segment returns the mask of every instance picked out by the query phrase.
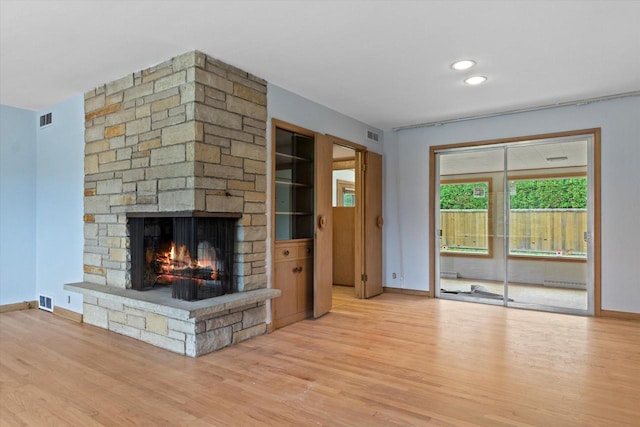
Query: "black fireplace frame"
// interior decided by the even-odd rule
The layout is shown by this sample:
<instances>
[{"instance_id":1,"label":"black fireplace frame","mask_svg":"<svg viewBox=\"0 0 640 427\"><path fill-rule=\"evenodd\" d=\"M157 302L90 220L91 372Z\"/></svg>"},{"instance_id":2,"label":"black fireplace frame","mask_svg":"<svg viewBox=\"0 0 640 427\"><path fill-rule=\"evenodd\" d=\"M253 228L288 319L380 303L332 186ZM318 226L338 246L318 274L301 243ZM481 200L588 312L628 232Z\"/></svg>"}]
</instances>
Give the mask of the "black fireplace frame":
<instances>
[{"instance_id":1,"label":"black fireplace frame","mask_svg":"<svg viewBox=\"0 0 640 427\"><path fill-rule=\"evenodd\" d=\"M237 285L234 273L236 235L237 221L243 215L231 213L217 213L197 211L180 211L178 212L127 212L127 225L129 237L130 265L129 269L132 289L140 291L152 290L155 286L145 286L144 272L145 262L144 256L145 250L144 234L145 220L170 219L191 219L195 220L203 218L210 219L220 219L232 227L232 232L227 233L225 245L226 244L231 256L227 260L228 285L222 293L237 293ZM220 295L220 291L210 291L209 295L200 293L186 283L173 286L173 297L188 300L202 299Z\"/></svg>"}]
</instances>

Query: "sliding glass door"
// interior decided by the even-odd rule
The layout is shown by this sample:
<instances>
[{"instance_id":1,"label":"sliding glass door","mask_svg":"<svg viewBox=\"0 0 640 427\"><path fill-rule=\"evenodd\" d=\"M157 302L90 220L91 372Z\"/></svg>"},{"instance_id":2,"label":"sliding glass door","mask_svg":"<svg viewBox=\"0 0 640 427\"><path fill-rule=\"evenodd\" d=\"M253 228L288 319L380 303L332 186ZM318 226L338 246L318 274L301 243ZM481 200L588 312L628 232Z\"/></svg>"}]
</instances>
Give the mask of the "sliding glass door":
<instances>
[{"instance_id":1,"label":"sliding glass door","mask_svg":"<svg viewBox=\"0 0 640 427\"><path fill-rule=\"evenodd\" d=\"M589 213L588 139L568 140L557 140L534 142L520 146L505 147L507 160L506 201L508 207L505 212L506 221L508 265L507 271L509 304L515 306L537 307L547 310L571 312L584 312L588 310L588 293L589 237L591 233ZM541 160L547 167L538 167Z\"/></svg>"},{"instance_id":2,"label":"sliding glass door","mask_svg":"<svg viewBox=\"0 0 640 427\"><path fill-rule=\"evenodd\" d=\"M436 297L578 314L594 314L593 266L593 211L594 207L593 170L593 138L589 135L575 136L458 148L436 152L436 269Z\"/></svg>"},{"instance_id":3,"label":"sliding glass door","mask_svg":"<svg viewBox=\"0 0 640 427\"><path fill-rule=\"evenodd\" d=\"M437 207L436 217L439 243L437 249L440 286L436 288L436 293L443 298L483 302L493 304L503 304L504 286L503 250L501 242L502 230L501 215L497 214L502 208L502 193L501 189L503 179L504 149L500 147L491 149L462 149L438 154L439 182L437 186Z\"/></svg>"}]
</instances>

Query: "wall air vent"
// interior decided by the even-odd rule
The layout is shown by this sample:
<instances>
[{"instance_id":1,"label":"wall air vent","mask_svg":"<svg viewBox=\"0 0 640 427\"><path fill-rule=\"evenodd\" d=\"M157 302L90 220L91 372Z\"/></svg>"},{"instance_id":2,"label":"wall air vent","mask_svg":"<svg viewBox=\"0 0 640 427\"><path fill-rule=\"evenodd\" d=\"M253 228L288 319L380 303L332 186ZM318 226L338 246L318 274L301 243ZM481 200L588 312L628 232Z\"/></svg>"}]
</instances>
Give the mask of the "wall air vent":
<instances>
[{"instance_id":1,"label":"wall air vent","mask_svg":"<svg viewBox=\"0 0 640 427\"><path fill-rule=\"evenodd\" d=\"M443 278L452 279L456 279L460 277L458 272L449 272L441 271L440 273L440 277Z\"/></svg>"},{"instance_id":2,"label":"wall air vent","mask_svg":"<svg viewBox=\"0 0 640 427\"><path fill-rule=\"evenodd\" d=\"M53 302L52 297L41 294L39 295L38 308L40 309L48 311L53 312Z\"/></svg>"},{"instance_id":3,"label":"wall air vent","mask_svg":"<svg viewBox=\"0 0 640 427\"><path fill-rule=\"evenodd\" d=\"M380 141L380 137L378 133L370 129L367 129L367 140L372 142L379 143Z\"/></svg>"},{"instance_id":4,"label":"wall air vent","mask_svg":"<svg viewBox=\"0 0 640 427\"><path fill-rule=\"evenodd\" d=\"M586 283L578 282L563 281L557 280L544 279L543 284L545 285L543 286L562 288L577 289L581 289L586 290Z\"/></svg>"},{"instance_id":5,"label":"wall air vent","mask_svg":"<svg viewBox=\"0 0 640 427\"><path fill-rule=\"evenodd\" d=\"M52 114L51 112L40 116L39 120L39 124L40 128L48 126L52 124Z\"/></svg>"}]
</instances>

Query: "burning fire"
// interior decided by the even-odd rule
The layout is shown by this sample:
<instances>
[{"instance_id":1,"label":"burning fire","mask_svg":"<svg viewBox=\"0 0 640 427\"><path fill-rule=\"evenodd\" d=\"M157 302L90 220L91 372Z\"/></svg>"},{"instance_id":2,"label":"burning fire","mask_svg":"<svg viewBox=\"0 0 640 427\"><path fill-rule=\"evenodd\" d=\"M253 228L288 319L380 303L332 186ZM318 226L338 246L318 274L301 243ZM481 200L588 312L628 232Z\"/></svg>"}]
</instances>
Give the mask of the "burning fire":
<instances>
[{"instance_id":1,"label":"burning fire","mask_svg":"<svg viewBox=\"0 0 640 427\"><path fill-rule=\"evenodd\" d=\"M193 259L189 251L185 245L176 246L173 241L169 251L165 252L157 252L155 258L155 262L157 273L163 275L168 275L192 277L211 280L217 280L219 267L215 249L207 242L203 242L198 245L198 257ZM153 260L153 255L147 253L147 261Z\"/></svg>"}]
</instances>

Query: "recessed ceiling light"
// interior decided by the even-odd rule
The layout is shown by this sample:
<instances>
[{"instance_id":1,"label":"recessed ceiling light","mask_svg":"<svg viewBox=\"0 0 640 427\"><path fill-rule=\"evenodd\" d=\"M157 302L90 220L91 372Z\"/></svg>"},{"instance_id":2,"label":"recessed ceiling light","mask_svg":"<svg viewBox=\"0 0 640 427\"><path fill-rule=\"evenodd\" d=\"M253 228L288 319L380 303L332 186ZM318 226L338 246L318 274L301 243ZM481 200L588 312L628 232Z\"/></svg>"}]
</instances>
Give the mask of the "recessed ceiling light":
<instances>
[{"instance_id":1,"label":"recessed ceiling light","mask_svg":"<svg viewBox=\"0 0 640 427\"><path fill-rule=\"evenodd\" d=\"M476 65L476 62L472 60L461 60L452 64L451 67L455 70L466 70L471 68Z\"/></svg>"},{"instance_id":2,"label":"recessed ceiling light","mask_svg":"<svg viewBox=\"0 0 640 427\"><path fill-rule=\"evenodd\" d=\"M464 80L465 83L469 85L478 85L484 83L487 79L487 77L483 76L473 76Z\"/></svg>"}]
</instances>

